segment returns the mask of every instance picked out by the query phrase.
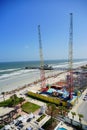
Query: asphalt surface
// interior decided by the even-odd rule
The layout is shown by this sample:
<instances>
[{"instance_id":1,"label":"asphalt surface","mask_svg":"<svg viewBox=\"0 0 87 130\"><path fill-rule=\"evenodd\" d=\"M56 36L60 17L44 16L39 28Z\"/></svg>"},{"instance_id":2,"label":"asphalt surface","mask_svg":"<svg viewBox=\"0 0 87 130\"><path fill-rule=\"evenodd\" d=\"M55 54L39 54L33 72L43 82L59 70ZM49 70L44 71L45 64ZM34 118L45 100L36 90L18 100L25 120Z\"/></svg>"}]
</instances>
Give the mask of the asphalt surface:
<instances>
[{"instance_id":1,"label":"asphalt surface","mask_svg":"<svg viewBox=\"0 0 87 130\"><path fill-rule=\"evenodd\" d=\"M85 101L83 101L80 106L79 105L78 112L79 114L83 114L84 118L83 117L84 121L86 121L87 123L87 100Z\"/></svg>"}]
</instances>

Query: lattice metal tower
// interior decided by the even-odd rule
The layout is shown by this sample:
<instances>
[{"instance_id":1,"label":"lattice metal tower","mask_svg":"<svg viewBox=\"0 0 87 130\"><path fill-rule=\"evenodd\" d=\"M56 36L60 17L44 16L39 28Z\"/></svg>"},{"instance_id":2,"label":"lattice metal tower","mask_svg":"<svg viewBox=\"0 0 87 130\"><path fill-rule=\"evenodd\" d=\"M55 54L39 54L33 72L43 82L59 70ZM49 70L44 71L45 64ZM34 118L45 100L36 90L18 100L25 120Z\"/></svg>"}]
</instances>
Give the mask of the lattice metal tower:
<instances>
[{"instance_id":1,"label":"lattice metal tower","mask_svg":"<svg viewBox=\"0 0 87 130\"><path fill-rule=\"evenodd\" d=\"M41 34L40 29L40 25L38 25L38 32L39 40L39 44L40 58L40 70L41 82L41 86L43 89L46 85L45 80L45 70L43 68L44 64L44 60L43 56L42 47Z\"/></svg>"},{"instance_id":2,"label":"lattice metal tower","mask_svg":"<svg viewBox=\"0 0 87 130\"><path fill-rule=\"evenodd\" d=\"M70 100L72 98L73 84L73 15L74 14L70 13L70 24L69 37L69 71L70 79L69 84L69 88Z\"/></svg>"}]
</instances>

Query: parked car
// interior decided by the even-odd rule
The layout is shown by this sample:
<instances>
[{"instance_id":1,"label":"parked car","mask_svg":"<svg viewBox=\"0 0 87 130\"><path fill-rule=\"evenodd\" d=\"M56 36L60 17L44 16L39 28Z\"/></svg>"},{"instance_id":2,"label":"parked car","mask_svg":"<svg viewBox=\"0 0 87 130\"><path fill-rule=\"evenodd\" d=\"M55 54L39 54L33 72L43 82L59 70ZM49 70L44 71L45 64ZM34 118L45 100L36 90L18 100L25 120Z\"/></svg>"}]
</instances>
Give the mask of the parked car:
<instances>
[{"instance_id":1,"label":"parked car","mask_svg":"<svg viewBox=\"0 0 87 130\"><path fill-rule=\"evenodd\" d=\"M17 126L22 123L21 121L17 121L17 123L15 125Z\"/></svg>"},{"instance_id":2,"label":"parked car","mask_svg":"<svg viewBox=\"0 0 87 130\"><path fill-rule=\"evenodd\" d=\"M23 128L24 125L22 123L18 125L20 126L18 127Z\"/></svg>"},{"instance_id":3,"label":"parked car","mask_svg":"<svg viewBox=\"0 0 87 130\"><path fill-rule=\"evenodd\" d=\"M83 100L86 101L87 99L87 98L84 97Z\"/></svg>"},{"instance_id":4,"label":"parked car","mask_svg":"<svg viewBox=\"0 0 87 130\"><path fill-rule=\"evenodd\" d=\"M30 122L31 120L31 118L29 118L28 117L27 122Z\"/></svg>"},{"instance_id":5,"label":"parked car","mask_svg":"<svg viewBox=\"0 0 87 130\"><path fill-rule=\"evenodd\" d=\"M22 123L18 125L17 129L20 130L22 129L24 125Z\"/></svg>"}]
</instances>

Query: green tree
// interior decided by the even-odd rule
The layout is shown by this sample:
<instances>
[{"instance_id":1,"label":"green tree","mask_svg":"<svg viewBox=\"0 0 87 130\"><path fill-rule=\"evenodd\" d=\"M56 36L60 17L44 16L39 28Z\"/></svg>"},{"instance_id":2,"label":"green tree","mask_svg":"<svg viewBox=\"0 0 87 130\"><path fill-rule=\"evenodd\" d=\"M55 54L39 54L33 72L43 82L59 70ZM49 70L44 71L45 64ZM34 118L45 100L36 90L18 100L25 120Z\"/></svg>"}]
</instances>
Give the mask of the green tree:
<instances>
[{"instance_id":1,"label":"green tree","mask_svg":"<svg viewBox=\"0 0 87 130\"><path fill-rule=\"evenodd\" d=\"M74 116L77 114L75 112L71 112L73 120L74 120Z\"/></svg>"},{"instance_id":2,"label":"green tree","mask_svg":"<svg viewBox=\"0 0 87 130\"><path fill-rule=\"evenodd\" d=\"M62 106L57 107L59 108L59 113L60 111L61 115L66 116L69 111L66 107Z\"/></svg>"},{"instance_id":3,"label":"green tree","mask_svg":"<svg viewBox=\"0 0 87 130\"><path fill-rule=\"evenodd\" d=\"M3 95L3 101L5 101L5 92L0 93Z\"/></svg>"},{"instance_id":4,"label":"green tree","mask_svg":"<svg viewBox=\"0 0 87 130\"><path fill-rule=\"evenodd\" d=\"M82 118L83 118L85 117L81 114L78 114L80 123L81 125L81 129L82 127L82 122L81 124Z\"/></svg>"},{"instance_id":5,"label":"green tree","mask_svg":"<svg viewBox=\"0 0 87 130\"><path fill-rule=\"evenodd\" d=\"M56 109L56 105L54 104L48 103L47 110L49 114L51 117L52 118L54 114Z\"/></svg>"},{"instance_id":6,"label":"green tree","mask_svg":"<svg viewBox=\"0 0 87 130\"><path fill-rule=\"evenodd\" d=\"M56 105L54 104L48 103L47 108L47 114L51 116L51 128L53 124L56 123L53 118L54 117L56 116L57 112Z\"/></svg>"},{"instance_id":7,"label":"green tree","mask_svg":"<svg viewBox=\"0 0 87 130\"><path fill-rule=\"evenodd\" d=\"M16 105L17 95L15 94L10 97L11 101L9 105L11 106L15 106Z\"/></svg>"},{"instance_id":8,"label":"green tree","mask_svg":"<svg viewBox=\"0 0 87 130\"><path fill-rule=\"evenodd\" d=\"M63 111L64 107L63 106L59 106L59 110L61 115L63 115Z\"/></svg>"},{"instance_id":9,"label":"green tree","mask_svg":"<svg viewBox=\"0 0 87 130\"><path fill-rule=\"evenodd\" d=\"M72 118L74 121L74 116L77 114L75 112L71 112L72 116L71 123L72 125Z\"/></svg>"}]
</instances>

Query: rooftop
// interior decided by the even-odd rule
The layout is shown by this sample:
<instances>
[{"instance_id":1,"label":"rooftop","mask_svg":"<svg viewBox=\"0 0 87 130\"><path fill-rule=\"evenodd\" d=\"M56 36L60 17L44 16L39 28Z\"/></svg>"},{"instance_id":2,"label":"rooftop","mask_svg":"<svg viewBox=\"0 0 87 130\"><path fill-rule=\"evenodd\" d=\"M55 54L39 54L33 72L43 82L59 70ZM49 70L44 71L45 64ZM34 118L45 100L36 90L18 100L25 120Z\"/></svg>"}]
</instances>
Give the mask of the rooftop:
<instances>
[{"instance_id":1,"label":"rooftop","mask_svg":"<svg viewBox=\"0 0 87 130\"><path fill-rule=\"evenodd\" d=\"M13 108L8 107L10 108L7 107L0 107L0 116L2 116L6 114L7 114L13 110L15 109Z\"/></svg>"}]
</instances>

